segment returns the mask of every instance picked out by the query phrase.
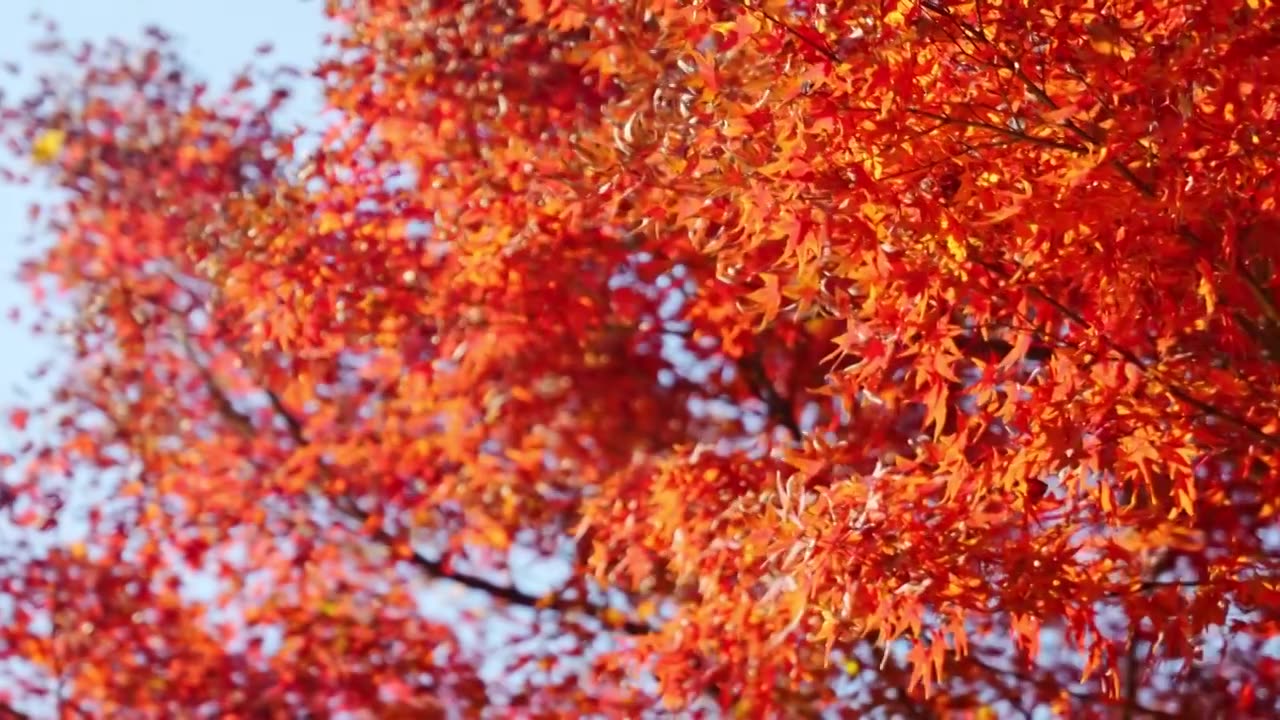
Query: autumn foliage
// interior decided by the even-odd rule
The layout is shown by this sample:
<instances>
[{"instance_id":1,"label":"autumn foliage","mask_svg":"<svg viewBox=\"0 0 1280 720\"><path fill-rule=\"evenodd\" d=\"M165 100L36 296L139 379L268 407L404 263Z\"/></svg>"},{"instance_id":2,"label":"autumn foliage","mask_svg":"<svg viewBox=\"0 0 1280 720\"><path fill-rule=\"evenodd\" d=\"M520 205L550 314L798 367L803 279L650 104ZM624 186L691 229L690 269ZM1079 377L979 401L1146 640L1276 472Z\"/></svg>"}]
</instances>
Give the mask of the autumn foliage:
<instances>
[{"instance_id":1,"label":"autumn foliage","mask_svg":"<svg viewBox=\"0 0 1280 720\"><path fill-rule=\"evenodd\" d=\"M1271 0L1035 0L816 2L809 0L329 0L333 33L322 61L298 72L257 63L227 88L195 80L162 34L84 49L47 44L49 74L34 96L5 103L3 136L27 160L10 177L54 186L34 218L47 248L25 270L43 308L35 324L64 347L51 397L10 416L26 443L6 471L3 647L12 711L98 717L752 717L1276 717L1280 710L1280 133L1280 11ZM322 87L325 109L298 128L280 115L291 91Z\"/></svg>"}]
</instances>

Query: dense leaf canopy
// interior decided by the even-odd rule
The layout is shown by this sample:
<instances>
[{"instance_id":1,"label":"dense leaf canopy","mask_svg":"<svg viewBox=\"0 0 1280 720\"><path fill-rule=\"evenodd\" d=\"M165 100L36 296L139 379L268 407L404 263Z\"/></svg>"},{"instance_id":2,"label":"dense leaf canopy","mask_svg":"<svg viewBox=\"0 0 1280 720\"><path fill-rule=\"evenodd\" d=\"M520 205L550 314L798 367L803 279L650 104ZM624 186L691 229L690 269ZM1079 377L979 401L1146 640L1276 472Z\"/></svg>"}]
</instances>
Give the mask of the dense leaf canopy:
<instances>
[{"instance_id":1,"label":"dense leaf canopy","mask_svg":"<svg viewBox=\"0 0 1280 720\"><path fill-rule=\"evenodd\" d=\"M25 271L42 309L36 324L67 347L48 399L10 414L27 445L10 462L2 501L14 526L0 566L12 706L100 717L736 717L1276 717L1280 702L1280 216L1280 10L1269 0L832 0L329 0L333 32L322 62L298 72L256 64L225 91L194 79L164 35L80 49L49 42L51 73L33 96L4 105L3 136L27 163L10 177L57 188L33 217L47 248ZM298 129L280 116L291 91L322 87L324 110Z\"/></svg>"}]
</instances>

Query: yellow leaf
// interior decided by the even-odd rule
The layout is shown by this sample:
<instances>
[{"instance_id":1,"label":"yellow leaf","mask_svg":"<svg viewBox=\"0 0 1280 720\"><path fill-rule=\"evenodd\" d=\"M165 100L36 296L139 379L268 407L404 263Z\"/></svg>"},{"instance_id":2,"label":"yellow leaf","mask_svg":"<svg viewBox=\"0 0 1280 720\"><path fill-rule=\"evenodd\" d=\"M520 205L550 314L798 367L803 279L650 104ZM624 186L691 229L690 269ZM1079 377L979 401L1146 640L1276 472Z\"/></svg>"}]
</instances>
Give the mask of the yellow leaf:
<instances>
[{"instance_id":1,"label":"yellow leaf","mask_svg":"<svg viewBox=\"0 0 1280 720\"><path fill-rule=\"evenodd\" d=\"M1212 315L1216 308L1216 289L1210 277L1206 274L1202 274L1197 288L1197 293L1203 299L1207 314Z\"/></svg>"},{"instance_id":2,"label":"yellow leaf","mask_svg":"<svg viewBox=\"0 0 1280 720\"><path fill-rule=\"evenodd\" d=\"M884 218L886 214L882 209L871 203L865 203L861 206L861 210L865 217L872 223L878 223Z\"/></svg>"},{"instance_id":3,"label":"yellow leaf","mask_svg":"<svg viewBox=\"0 0 1280 720\"><path fill-rule=\"evenodd\" d=\"M507 549L510 545L510 536L506 527L500 524L492 522L487 522L480 533L485 541L490 545L499 549Z\"/></svg>"},{"instance_id":4,"label":"yellow leaf","mask_svg":"<svg viewBox=\"0 0 1280 720\"><path fill-rule=\"evenodd\" d=\"M648 599L639 604L636 610L637 615L642 621L646 621L653 617L657 614L657 605L652 599Z\"/></svg>"},{"instance_id":5,"label":"yellow leaf","mask_svg":"<svg viewBox=\"0 0 1280 720\"><path fill-rule=\"evenodd\" d=\"M64 147L67 135L66 131L59 129L52 129L41 133L34 142L31 150L32 160L38 164L46 164L55 160Z\"/></svg>"},{"instance_id":6,"label":"yellow leaf","mask_svg":"<svg viewBox=\"0 0 1280 720\"><path fill-rule=\"evenodd\" d=\"M328 234L341 229L344 225L343 218L339 213L333 212L325 212L320 217L317 224L317 232L320 234Z\"/></svg>"},{"instance_id":7,"label":"yellow leaf","mask_svg":"<svg viewBox=\"0 0 1280 720\"><path fill-rule=\"evenodd\" d=\"M760 277L764 282L764 287L750 293L746 297L756 303L762 315L760 327L766 327L776 317L782 301L778 276L772 273L761 273Z\"/></svg>"},{"instance_id":8,"label":"yellow leaf","mask_svg":"<svg viewBox=\"0 0 1280 720\"><path fill-rule=\"evenodd\" d=\"M1184 488L1180 488L1175 491L1175 496L1178 502L1180 508L1187 516L1195 516L1195 498L1190 490Z\"/></svg>"}]
</instances>

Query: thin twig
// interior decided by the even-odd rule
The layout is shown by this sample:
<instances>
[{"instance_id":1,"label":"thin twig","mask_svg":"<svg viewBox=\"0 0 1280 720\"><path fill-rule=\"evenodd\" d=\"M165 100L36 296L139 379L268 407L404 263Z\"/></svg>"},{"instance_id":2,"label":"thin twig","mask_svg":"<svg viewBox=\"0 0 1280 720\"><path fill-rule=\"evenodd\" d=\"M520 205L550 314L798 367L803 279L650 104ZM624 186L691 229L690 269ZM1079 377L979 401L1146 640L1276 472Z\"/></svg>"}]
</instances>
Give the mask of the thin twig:
<instances>
[{"instance_id":1,"label":"thin twig","mask_svg":"<svg viewBox=\"0 0 1280 720\"><path fill-rule=\"evenodd\" d=\"M749 353L738 362L744 373L744 378L751 389L766 405L769 417L776 423L786 428L797 442L803 439L803 433L795 413L793 403L779 393L765 371L762 361L758 353Z\"/></svg>"},{"instance_id":2,"label":"thin twig","mask_svg":"<svg viewBox=\"0 0 1280 720\"><path fill-rule=\"evenodd\" d=\"M523 592L512 586L499 584L480 577L457 571L442 560L433 560L412 549L409 562L428 575L453 582L467 588L485 593L497 601L539 610L551 610L566 614L579 613L596 618L608 628L634 635L648 634L654 629L648 624L629 618L618 621L609 617L609 609L581 600L573 600L557 595L538 597ZM218 409L241 434L251 437L257 432L246 417L235 411L225 393L207 369L200 367L201 372ZM272 390L266 388L265 393L273 409L286 426L289 436L299 448L310 444L301 421L285 406L279 395ZM369 514L359 508L349 497L336 498L336 504L343 513L367 526ZM402 541L383 528L371 529L371 536L381 544L394 547ZM327 466L322 465L322 470L327 471Z\"/></svg>"}]
</instances>

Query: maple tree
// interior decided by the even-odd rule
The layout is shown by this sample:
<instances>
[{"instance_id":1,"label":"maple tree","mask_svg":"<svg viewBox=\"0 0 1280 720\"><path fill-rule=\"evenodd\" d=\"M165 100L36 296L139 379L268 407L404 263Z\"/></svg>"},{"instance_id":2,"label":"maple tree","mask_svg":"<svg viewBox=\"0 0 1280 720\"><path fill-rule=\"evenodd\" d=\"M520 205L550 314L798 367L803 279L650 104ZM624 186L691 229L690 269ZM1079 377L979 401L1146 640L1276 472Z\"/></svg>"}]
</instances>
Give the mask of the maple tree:
<instances>
[{"instance_id":1,"label":"maple tree","mask_svg":"<svg viewBox=\"0 0 1280 720\"><path fill-rule=\"evenodd\" d=\"M656 711L753 717L1273 717L1280 707L1280 358L1278 172L1280 12L1269 0L957 1L331 0L328 56L309 73L252 67L222 95L194 79L159 30L136 45L44 49L77 68L4 108L5 139L32 162L12 178L51 181L58 195L33 215L52 245L25 270L44 308L37 326L63 341L73 358L49 401L10 415L29 442L9 465L4 503L21 533L6 553L0 584L13 610L1 647L30 671L9 701L52 696L60 713L100 716L642 716ZM279 118L289 92L310 82L324 88L322 127L294 128Z\"/></svg>"}]
</instances>

